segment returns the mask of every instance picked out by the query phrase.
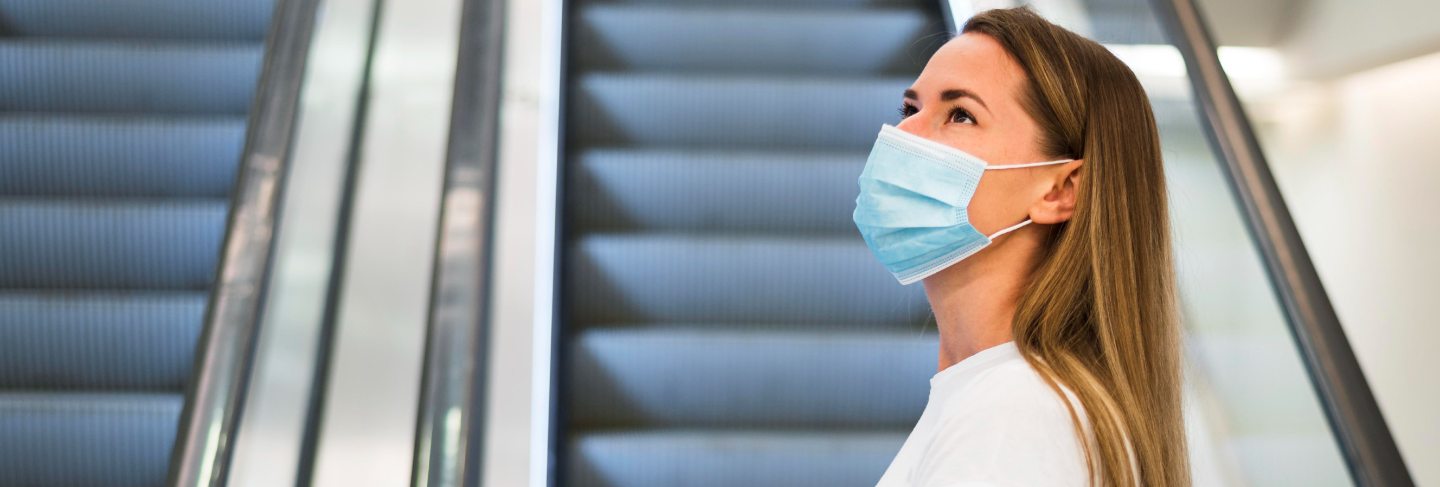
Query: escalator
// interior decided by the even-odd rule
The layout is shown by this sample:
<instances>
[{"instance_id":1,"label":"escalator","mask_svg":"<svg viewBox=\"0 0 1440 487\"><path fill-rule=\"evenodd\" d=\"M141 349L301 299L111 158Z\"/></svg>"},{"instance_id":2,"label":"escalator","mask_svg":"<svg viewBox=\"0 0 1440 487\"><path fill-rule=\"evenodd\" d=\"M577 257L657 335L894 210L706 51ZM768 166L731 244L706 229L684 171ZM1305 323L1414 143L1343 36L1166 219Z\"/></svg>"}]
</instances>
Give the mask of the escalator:
<instances>
[{"instance_id":1,"label":"escalator","mask_svg":"<svg viewBox=\"0 0 1440 487\"><path fill-rule=\"evenodd\" d=\"M879 124L896 121L899 96L963 13L946 10L967 3L920 0L576 0L565 2L560 207L551 442L550 484L586 486L874 485L920 414L935 366L936 332L920 286L902 287L871 257L850 221L859 175ZM316 1L257 0L0 0L0 485L162 485L205 485L224 484L265 286L269 248ZM1196 485L1408 485L1410 481L1292 227L1264 164L1216 127L1249 128L1217 111L1216 75L1187 53L1190 74L1151 70L1154 59L1195 48L1192 28L1162 0L1090 0L1054 14L1055 21L1109 45L1140 74L1157 112L1171 187L1187 346L1187 410ZM491 230L500 100L503 5L499 0L465 0L453 106L412 472L413 485L476 485L481 477ZM308 429L301 461L314 463L316 439ZM316 407L295 423L319 424L328 409Z\"/></svg>"},{"instance_id":2,"label":"escalator","mask_svg":"<svg viewBox=\"0 0 1440 487\"><path fill-rule=\"evenodd\" d=\"M550 477L554 486L874 485L920 413L934 369L935 333L920 287L900 287L869 255L850 221L858 176L880 123L894 122L899 96L963 13L970 2L788 0L783 2L576 0L566 10L559 241ZM1040 13L1109 47L1136 71L1151 98L1161 135L1171 199L1187 356L1186 410L1195 485L1408 485L1410 480L1258 151L1247 124L1223 115L1239 113L1236 101L1214 96L1230 87L1197 23L1188 0L1047 2Z\"/></svg>"},{"instance_id":3,"label":"escalator","mask_svg":"<svg viewBox=\"0 0 1440 487\"><path fill-rule=\"evenodd\" d=\"M150 486L164 483L207 302L226 225L228 200L235 178L272 10L271 0L0 0L0 485L77 485Z\"/></svg>"},{"instance_id":4,"label":"escalator","mask_svg":"<svg viewBox=\"0 0 1440 487\"><path fill-rule=\"evenodd\" d=\"M561 485L825 486L874 484L922 408L936 351L934 333L926 334L927 304L919 287L901 288L871 257L850 222L856 180L879 125L897 119L898 98L945 37L938 8L921 1L847 2L792 0L783 2L573 2L570 19L565 198L562 379Z\"/></svg>"}]
</instances>

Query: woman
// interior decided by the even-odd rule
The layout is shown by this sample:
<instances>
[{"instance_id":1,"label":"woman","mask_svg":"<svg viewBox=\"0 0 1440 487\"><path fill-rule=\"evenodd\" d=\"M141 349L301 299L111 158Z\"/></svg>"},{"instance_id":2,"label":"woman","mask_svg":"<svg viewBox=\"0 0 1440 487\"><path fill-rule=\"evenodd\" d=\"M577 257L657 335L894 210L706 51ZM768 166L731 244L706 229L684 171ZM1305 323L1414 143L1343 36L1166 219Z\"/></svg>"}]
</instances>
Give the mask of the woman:
<instances>
[{"instance_id":1,"label":"woman","mask_svg":"<svg viewBox=\"0 0 1440 487\"><path fill-rule=\"evenodd\" d=\"M904 97L899 125L883 128L862 175L854 219L872 252L904 284L922 281L940 331L939 371L931 380L931 397L919 422L880 481L882 487L1106 485L1185 486L1190 482L1181 412L1180 362L1164 176L1156 126L1145 93L1132 72L1099 44L1062 29L1026 9L990 10L968 20L962 33L937 51Z\"/></svg>"}]
</instances>

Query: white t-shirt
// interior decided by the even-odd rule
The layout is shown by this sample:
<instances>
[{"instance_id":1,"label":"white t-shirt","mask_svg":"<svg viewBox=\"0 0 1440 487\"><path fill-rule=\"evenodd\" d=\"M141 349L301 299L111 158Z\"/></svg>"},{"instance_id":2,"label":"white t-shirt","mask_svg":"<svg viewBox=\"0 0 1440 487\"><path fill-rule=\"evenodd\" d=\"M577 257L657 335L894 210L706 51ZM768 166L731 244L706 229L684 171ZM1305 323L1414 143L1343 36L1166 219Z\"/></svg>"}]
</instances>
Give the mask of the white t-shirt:
<instances>
[{"instance_id":1,"label":"white t-shirt","mask_svg":"<svg viewBox=\"0 0 1440 487\"><path fill-rule=\"evenodd\" d=\"M1068 410L1063 402L1023 358L1012 341L979 352L932 376L929 400L916 426L876 487L988 487L1083 486L1088 484L1089 476L1081 444L1076 436ZM1082 420L1086 421L1084 411L1069 389L1064 389Z\"/></svg>"}]
</instances>

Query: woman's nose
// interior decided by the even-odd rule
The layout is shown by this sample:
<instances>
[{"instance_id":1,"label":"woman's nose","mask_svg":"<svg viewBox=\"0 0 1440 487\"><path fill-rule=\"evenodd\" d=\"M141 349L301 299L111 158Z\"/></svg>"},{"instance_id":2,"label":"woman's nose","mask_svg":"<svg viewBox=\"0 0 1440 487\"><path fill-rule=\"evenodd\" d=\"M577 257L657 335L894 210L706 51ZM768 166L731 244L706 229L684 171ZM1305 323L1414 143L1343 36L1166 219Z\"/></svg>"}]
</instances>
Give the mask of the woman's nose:
<instances>
[{"instance_id":1,"label":"woman's nose","mask_svg":"<svg viewBox=\"0 0 1440 487\"><path fill-rule=\"evenodd\" d=\"M925 113L919 112L902 119L896 126L896 128L905 132L928 139L931 131L931 124L925 121Z\"/></svg>"}]
</instances>

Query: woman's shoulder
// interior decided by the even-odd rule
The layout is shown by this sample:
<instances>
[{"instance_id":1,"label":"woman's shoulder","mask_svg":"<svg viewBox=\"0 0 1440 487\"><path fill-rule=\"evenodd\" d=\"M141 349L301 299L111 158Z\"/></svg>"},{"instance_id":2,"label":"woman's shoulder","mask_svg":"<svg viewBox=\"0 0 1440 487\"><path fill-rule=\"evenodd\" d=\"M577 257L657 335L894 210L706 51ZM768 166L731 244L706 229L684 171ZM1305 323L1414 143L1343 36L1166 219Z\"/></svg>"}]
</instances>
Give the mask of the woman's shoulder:
<instances>
[{"instance_id":1,"label":"woman's shoulder","mask_svg":"<svg viewBox=\"0 0 1440 487\"><path fill-rule=\"evenodd\" d=\"M1021 358L997 365L979 374L964 387L953 392L943 403L935 437L926 450L922 478L928 480L915 485L952 485L966 481L990 482L996 485L1083 485L1088 477L1082 446L1076 434L1070 410L1039 374ZM1084 413L1077 400L1072 399L1076 413L1084 422Z\"/></svg>"},{"instance_id":2,"label":"woman's shoulder","mask_svg":"<svg viewBox=\"0 0 1440 487\"><path fill-rule=\"evenodd\" d=\"M1071 424L1070 411L1052 386L1025 359L1017 357L984 370L962 388L946 399L943 410L946 414L980 415L997 419L1013 417L1035 420L1051 419L1062 420L1067 425ZM1084 410L1075 394L1062 384L1057 385L1083 421Z\"/></svg>"},{"instance_id":3,"label":"woman's shoulder","mask_svg":"<svg viewBox=\"0 0 1440 487\"><path fill-rule=\"evenodd\" d=\"M1023 448L1027 451L1069 455L1081 451L1070 409L1031 364L1018 357L985 370L963 388L953 390L940 407L940 434L966 438L964 442L974 442L1005 447ZM1065 385L1059 385L1074 408L1074 414L1088 434L1090 425L1079 399Z\"/></svg>"}]
</instances>

